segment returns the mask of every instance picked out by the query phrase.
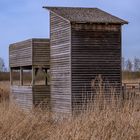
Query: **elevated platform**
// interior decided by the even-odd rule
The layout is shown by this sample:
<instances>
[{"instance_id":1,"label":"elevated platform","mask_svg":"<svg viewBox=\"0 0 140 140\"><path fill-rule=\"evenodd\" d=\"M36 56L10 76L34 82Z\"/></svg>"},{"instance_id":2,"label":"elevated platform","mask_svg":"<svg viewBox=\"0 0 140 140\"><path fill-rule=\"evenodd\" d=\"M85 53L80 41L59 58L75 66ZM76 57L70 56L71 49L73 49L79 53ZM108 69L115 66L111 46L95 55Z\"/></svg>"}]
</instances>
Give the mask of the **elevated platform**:
<instances>
[{"instance_id":1,"label":"elevated platform","mask_svg":"<svg viewBox=\"0 0 140 140\"><path fill-rule=\"evenodd\" d=\"M49 39L42 39L32 38L34 39L30 39L16 43L10 45L9 50L9 58L10 72L11 92L11 101L16 103L18 105L23 109L25 110L29 110L37 106L48 108L50 107L50 87L48 79L48 75L50 66L50 44Z\"/></svg>"},{"instance_id":2,"label":"elevated platform","mask_svg":"<svg viewBox=\"0 0 140 140\"><path fill-rule=\"evenodd\" d=\"M26 66L40 66L49 68L50 64L50 46L49 39L42 39L32 38L34 39L30 39L16 43L10 45L9 48L9 63L11 68L15 67Z\"/></svg>"}]
</instances>

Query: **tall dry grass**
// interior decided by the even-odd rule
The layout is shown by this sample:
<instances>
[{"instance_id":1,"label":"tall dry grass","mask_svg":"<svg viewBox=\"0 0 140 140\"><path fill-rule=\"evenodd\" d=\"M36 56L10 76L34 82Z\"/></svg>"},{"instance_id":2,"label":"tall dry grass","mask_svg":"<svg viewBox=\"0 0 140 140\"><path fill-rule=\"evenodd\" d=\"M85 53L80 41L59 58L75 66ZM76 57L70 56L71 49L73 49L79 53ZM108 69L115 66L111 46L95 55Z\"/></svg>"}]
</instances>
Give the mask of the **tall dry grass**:
<instances>
[{"instance_id":1,"label":"tall dry grass","mask_svg":"<svg viewBox=\"0 0 140 140\"><path fill-rule=\"evenodd\" d=\"M67 118L60 120L52 120L49 116L49 112L45 111L41 111L39 108L30 112L25 112L20 109L14 104L9 104L5 101L0 103L0 139L3 140L140 140L140 101L135 102L129 101L124 102L122 106L116 106L116 102L111 102L111 104L104 103L104 107L102 110L100 107L100 102L96 103L96 107L90 107L86 112L82 113L77 116L70 116Z\"/></svg>"},{"instance_id":2,"label":"tall dry grass","mask_svg":"<svg viewBox=\"0 0 140 140\"><path fill-rule=\"evenodd\" d=\"M5 81L5 82L0 81L0 101L3 100L8 100L9 99L10 87L9 81Z\"/></svg>"},{"instance_id":3,"label":"tall dry grass","mask_svg":"<svg viewBox=\"0 0 140 140\"><path fill-rule=\"evenodd\" d=\"M21 110L15 105L9 105L5 102L0 104L0 139L3 140L47 140L45 139L52 140L140 140L140 107L137 102L132 108L131 103L127 103L120 109L116 109L112 107L107 107L103 110L96 108L93 112L93 110L88 111L83 113L78 116L72 117L59 121L54 120L50 120L48 112L44 112L39 110L33 111L26 113Z\"/></svg>"}]
</instances>

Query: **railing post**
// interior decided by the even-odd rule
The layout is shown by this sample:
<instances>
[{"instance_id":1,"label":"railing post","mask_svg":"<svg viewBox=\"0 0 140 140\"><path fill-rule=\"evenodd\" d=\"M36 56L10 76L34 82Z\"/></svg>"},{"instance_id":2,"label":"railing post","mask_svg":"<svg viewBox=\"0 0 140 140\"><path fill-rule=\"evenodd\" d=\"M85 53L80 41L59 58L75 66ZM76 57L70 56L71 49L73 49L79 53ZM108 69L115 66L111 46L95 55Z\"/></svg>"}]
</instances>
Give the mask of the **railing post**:
<instances>
[{"instance_id":1,"label":"railing post","mask_svg":"<svg viewBox=\"0 0 140 140\"><path fill-rule=\"evenodd\" d=\"M139 84L139 93L140 91L140 82Z\"/></svg>"},{"instance_id":2,"label":"railing post","mask_svg":"<svg viewBox=\"0 0 140 140\"><path fill-rule=\"evenodd\" d=\"M48 75L47 71L47 68L45 68L45 85L48 85L48 80L47 73Z\"/></svg>"},{"instance_id":3,"label":"railing post","mask_svg":"<svg viewBox=\"0 0 140 140\"><path fill-rule=\"evenodd\" d=\"M32 86L35 85L35 69L36 68L32 67Z\"/></svg>"},{"instance_id":4,"label":"railing post","mask_svg":"<svg viewBox=\"0 0 140 140\"><path fill-rule=\"evenodd\" d=\"M11 67L10 70L10 85L13 85L13 71Z\"/></svg>"},{"instance_id":5,"label":"railing post","mask_svg":"<svg viewBox=\"0 0 140 140\"><path fill-rule=\"evenodd\" d=\"M122 98L124 101L124 85L122 85Z\"/></svg>"},{"instance_id":6,"label":"railing post","mask_svg":"<svg viewBox=\"0 0 140 140\"><path fill-rule=\"evenodd\" d=\"M127 90L126 87L126 83L124 83L124 99L125 101L127 91L125 90Z\"/></svg>"},{"instance_id":7,"label":"railing post","mask_svg":"<svg viewBox=\"0 0 140 140\"><path fill-rule=\"evenodd\" d=\"M23 86L23 69L24 68L20 67L20 86Z\"/></svg>"}]
</instances>

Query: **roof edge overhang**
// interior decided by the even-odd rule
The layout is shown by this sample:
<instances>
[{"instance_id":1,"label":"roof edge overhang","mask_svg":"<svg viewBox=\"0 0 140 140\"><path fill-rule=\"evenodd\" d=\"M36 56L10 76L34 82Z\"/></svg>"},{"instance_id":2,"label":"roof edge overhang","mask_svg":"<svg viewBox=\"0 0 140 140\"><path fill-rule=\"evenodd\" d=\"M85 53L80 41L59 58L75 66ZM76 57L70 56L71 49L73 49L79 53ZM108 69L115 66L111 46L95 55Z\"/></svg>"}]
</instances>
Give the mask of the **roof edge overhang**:
<instances>
[{"instance_id":1,"label":"roof edge overhang","mask_svg":"<svg viewBox=\"0 0 140 140\"><path fill-rule=\"evenodd\" d=\"M120 23L114 22L82 22L70 21L71 23L76 24L102 24L107 25L111 24L116 25L120 25L129 24L129 22Z\"/></svg>"},{"instance_id":2,"label":"roof edge overhang","mask_svg":"<svg viewBox=\"0 0 140 140\"><path fill-rule=\"evenodd\" d=\"M42 8L46 9L55 14L66 21L70 23L72 22L66 18L62 16L50 9L51 8L53 7L49 7L43 6Z\"/></svg>"},{"instance_id":3,"label":"roof edge overhang","mask_svg":"<svg viewBox=\"0 0 140 140\"><path fill-rule=\"evenodd\" d=\"M120 18L119 19L123 21L121 22L87 22L89 21L85 22L80 21L82 22L72 21L71 21L64 17L60 15L51 9L52 8L85 8L85 9L88 7L61 7L55 6L57 7L51 6L43 6L42 8L46 9L57 15L67 21L71 23L76 23L83 24L87 23L92 24L116 24L120 25L129 24L129 22ZM115 17L117 16L111 15ZM110 13L105 12L108 14Z\"/></svg>"}]
</instances>

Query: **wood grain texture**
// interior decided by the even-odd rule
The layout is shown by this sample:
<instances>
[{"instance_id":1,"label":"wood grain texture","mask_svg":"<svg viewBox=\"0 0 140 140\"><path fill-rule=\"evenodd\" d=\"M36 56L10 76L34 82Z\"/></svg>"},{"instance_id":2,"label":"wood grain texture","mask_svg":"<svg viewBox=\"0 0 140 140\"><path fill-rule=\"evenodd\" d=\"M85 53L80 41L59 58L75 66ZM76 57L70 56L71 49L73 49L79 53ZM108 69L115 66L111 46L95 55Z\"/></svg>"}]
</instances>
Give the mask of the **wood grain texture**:
<instances>
[{"instance_id":1,"label":"wood grain texture","mask_svg":"<svg viewBox=\"0 0 140 140\"><path fill-rule=\"evenodd\" d=\"M12 73L12 70L20 69L20 86L16 86L12 85L12 74L11 75L11 98L12 102L13 100L22 108L26 110L32 109L34 106L38 106L38 105L42 107L50 108L50 87L48 86L40 86L34 85L35 81L35 68L42 68L49 69L50 67L50 44L49 39L44 39L40 38L40 39L33 38L28 40L16 43L10 45L9 52L9 58L11 73ZM32 69L32 86L23 86L23 69L30 70Z\"/></svg>"},{"instance_id":2,"label":"wood grain texture","mask_svg":"<svg viewBox=\"0 0 140 140\"><path fill-rule=\"evenodd\" d=\"M71 48L70 44L71 32L70 23L66 21L62 18L52 13L51 14L51 21L50 19L51 25L51 47L50 51L51 69L51 107L53 112L71 112L71 66Z\"/></svg>"},{"instance_id":3,"label":"wood grain texture","mask_svg":"<svg viewBox=\"0 0 140 140\"><path fill-rule=\"evenodd\" d=\"M33 100L32 91L32 87L22 86L11 86L11 101L16 103L19 107L25 110L29 110L33 108Z\"/></svg>"},{"instance_id":4,"label":"wood grain texture","mask_svg":"<svg viewBox=\"0 0 140 140\"><path fill-rule=\"evenodd\" d=\"M128 24L128 22L124 20L110 14L100 9L96 8L92 8L70 7L50 7L46 6L48 7L43 7L57 14L62 17L62 18L72 22L81 23L95 23L99 24L104 23L109 24L107 23L114 24L118 24L122 25L124 24Z\"/></svg>"},{"instance_id":5,"label":"wood grain texture","mask_svg":"<svg viewBox=\"0 0 140 140\"><path fill-rule=\"evenodd\" d=\"M50 64L50 46L49 39L37 39L33 38L35 39L31 39L24 41L23 41L16 43L10 45L9 50L9 61L10 67L14 67L27 66L42 66L48 68L49 68Z\"/></svg>"},{"instance_id":6,"label":"wood grain texture","mask_svg":"<svg viewBox=\"0 0 140 140\"><path fill-rule=\"evenodd\" d=\"M30 39L28 40L16 43L10 45L9 50L9 61L10 67L25 66L32 65L32 40Z\"/></svg>"},{"instance_id":7,"label":"wood grain texture","mask_svg":"<svg viewBox=\"0 0 140 140\"><path fill-rule=\"evenodd\" d=\"M95 94L91 91L91 81L100 74L106 82L107 81L110 85L110 87L115 87L118 93L120 93L121 87L121 25L117 24L92 24L86 23L82 24L74 23L69 24L69 22L59 16L55 14L51 13L51 73L51 104L53 112L69 112L74 110L86 102L82 99L88 100L91 94ZM106 97L110 97L107 94Z\"/></svg>"},{"instance_id":8,"label":"wood grain texture","mask_svg":"<svg viewBox=\"0 0 140 140\"><path fill-rule=\"evenodd\" d=\"M41 66L43 67L50 68L50 43L49 39L33 39L32 44L33 48L32 52L33 50L32 58L33 56L32 65L34 66L38 66L42 67Z\"/></svg>"},{"instance_id":9,"label":"wood grain texture","mask_svg":"<svg viewBox=\"0 0 140 140\"><path fill-rule=\"evenodd\" d=\"M96 76L101 75L105 81L109 82L110 86L113 86L120 91L121 83L121 30L120 25L109 25L79 24L73 24L72 27L72 80L72 102L73 108L78 105L82 105L83 103L81 102L86 102L81 98L87 98L84 100L86 100L91 97L91 94L93 94L91 90L91 82Z\"/></svg>"},{"instance_id":10,"label":"wood grain texture","mask_svg":"<svg viewBox=\"0 0 140 140\"><path fill-rule=\"evenodd\" d=\"M34 106L40 106L41 107L50 109L50 86L38 85L35 86L34 85L32 91L33 89L33 102Z\"/></svg>"},{"instance_id":11,"label":"wood grain texture","mask_svg":"<svg viewBox=\"0 0 140 140\"><path fill-rule=\"evenodd\" d=\"M43 107L50 109L50 86L43 86L39 85L41 86L34 85L36 86L11 86L11 101L14 102L20 107L25 110L30 110L36 106L39 106L45 108Z\"/></svg>"}]
</instances>

